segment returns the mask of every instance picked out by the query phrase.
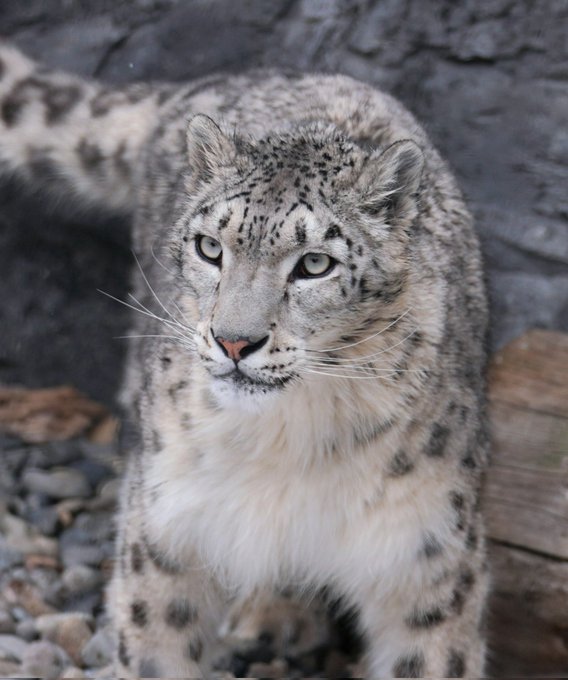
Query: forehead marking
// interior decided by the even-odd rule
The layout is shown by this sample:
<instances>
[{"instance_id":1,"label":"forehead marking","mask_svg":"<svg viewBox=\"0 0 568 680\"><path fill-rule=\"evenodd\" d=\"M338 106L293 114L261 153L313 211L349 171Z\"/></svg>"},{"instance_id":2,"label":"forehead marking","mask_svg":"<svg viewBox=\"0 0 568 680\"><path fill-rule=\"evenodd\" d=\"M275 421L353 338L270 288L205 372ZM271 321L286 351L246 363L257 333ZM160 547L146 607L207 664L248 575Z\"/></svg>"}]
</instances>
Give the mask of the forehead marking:
<instances>
[{"instance_id":1,"label":"forehead marking","mask_svg":"<svg viewBox=\"0 0 568 680\"><path fill-rule=\"evenodd\" d=\"M342 232L338 224L333 224L329 226L324 235L324 240L328 240L336 238L342 238Z\"/></svg>"},{"instance_id":2,"label":"forehead marking","mask_svg":"<svg viewBox=\"0 0 568 680\"><path fill-rule=\"evenodd\" d=\"M228 210L230 211L219 220L219 231L221 231L227 227L230 220L233 214L233 210Z\"/></svg>"},{"instance_id":3,"label":"forehead marking","mask_svg":"<svg viewBox=\"0 0 568 680\"><path fill-rule=\"evenodd\" d=\"M299 219L295 224L295 233L297 242L301 245L306 242L306 223L304 219Z\"/></svg>"}]
</instances>

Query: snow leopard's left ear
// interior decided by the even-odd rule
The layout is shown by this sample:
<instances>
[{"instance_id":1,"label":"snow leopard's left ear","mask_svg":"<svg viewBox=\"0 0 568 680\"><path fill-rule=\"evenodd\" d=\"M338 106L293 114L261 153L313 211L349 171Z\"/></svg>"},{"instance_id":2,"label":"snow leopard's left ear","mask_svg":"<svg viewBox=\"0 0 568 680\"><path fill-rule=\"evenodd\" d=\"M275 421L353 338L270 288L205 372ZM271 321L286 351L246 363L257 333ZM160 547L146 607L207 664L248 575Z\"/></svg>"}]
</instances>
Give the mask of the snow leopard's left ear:
<instances>
[{"instance_id":1,"label":"snow leopard's left ear","mask_svg":"<svg viewBox=\"0 0 568 680\"><path fill-rule=\"evenodd\" d=\"M362 208L367 214L382 218L387 222L406 222L414 218L417 208L418 191L424 166L424 156L418 144L411 140L402 140L394 143L382 151L375 151L369 157L357 182L358 188L361 193Z\"/></svg>"},{"instance_id":2,"label":"snow leopard's left ear","mask_svg":"<svg viewBox=\"0 0 568 680\"><path fill-rule=\"evenodd\" d=\"M187 129L187 147L189 162L194 177L194 181L207 183L217 176L221 169L233 165L237 156L237 151L234 141L229 138L211 118L203 114L197 114L190 119Z\"/></svg>"}]
</instances>

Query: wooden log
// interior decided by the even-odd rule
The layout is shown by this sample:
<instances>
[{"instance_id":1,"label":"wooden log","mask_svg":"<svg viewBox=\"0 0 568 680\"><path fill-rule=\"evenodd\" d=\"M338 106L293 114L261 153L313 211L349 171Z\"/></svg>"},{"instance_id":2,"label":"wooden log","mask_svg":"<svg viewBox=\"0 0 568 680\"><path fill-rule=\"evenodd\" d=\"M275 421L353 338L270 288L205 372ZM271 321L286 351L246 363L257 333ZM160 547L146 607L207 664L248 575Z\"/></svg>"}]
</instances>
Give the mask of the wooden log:
<instances>
[{"instance_id":1,"label":"wooden log","mask_svg":"<svg viewBox=\"0 0 568 680\"><path fill-rule=\"evenodd\" d=\"M493 592L489 609L489 653L491 675L499 676L568 676L568 335L535 329L494 355L489 372L489 406L493 443L493 456L484 491L484 509L492 545L490 552L493 577Z\"/></svg>"},{"instance_id":2,"label":"wooden log","mask_svg":"<svg viewBox=\"0 0 568 680\"><path fill-rule=\"evenodd\" d=\"M490 535L495 539L556 557L568 559L568 336L560 333L541 331L532 331L509 345L494 357L489 371L490 409L493 444L493 460L485 491L485 509Z\"/></svg>"},{"instance_id":3,"label":"wooden log","mask_svg":"<svg viewBox=\"0 0 568 680\"><path fill-rule=\"evenodd\" d=\"M488 621L490 633L488 655L490 674L495 677L568 677L568 562L549 559L515 548L493 545L490 552L493 581L493 591L488 614Z\"/></svg>"},{"instance_id":4,"label":"wooden log","mask_svg":"<svg viewBox=\"0 0 568 680\"><path fill-rule=\"evenodd\" d=\"M82 435L87 435L91 440L102 444L110 442L115 435L118 421L112 417L105 407L91 400L73 387L65 386L41 389L0 386L0 433L4 432L30 443L65 440Z\"/></svg>"}]
</instances>

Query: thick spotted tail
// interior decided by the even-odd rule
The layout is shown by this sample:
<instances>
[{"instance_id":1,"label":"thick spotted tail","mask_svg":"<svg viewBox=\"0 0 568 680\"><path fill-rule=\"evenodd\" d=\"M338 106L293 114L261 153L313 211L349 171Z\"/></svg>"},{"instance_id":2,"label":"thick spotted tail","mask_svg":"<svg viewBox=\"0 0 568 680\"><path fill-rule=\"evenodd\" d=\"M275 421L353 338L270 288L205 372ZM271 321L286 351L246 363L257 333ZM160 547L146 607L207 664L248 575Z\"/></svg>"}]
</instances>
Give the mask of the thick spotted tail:
<instances>
[{"instance_id":1,"label":"thick spotted tail","mask_svg":"<svg viewBox=\"0 0 568 680\"><path fill-rule=\"evenodd\" d=\"M133 208L137 169L142 149L158 119L160 104L169 87L137 84L119 88L113 88L64 73L47 71L10 46L0 41L0 174L13 174L63 196L71 189L80 201L104 205L114 210L129 211Z\"/></svg>"}]
</instances>

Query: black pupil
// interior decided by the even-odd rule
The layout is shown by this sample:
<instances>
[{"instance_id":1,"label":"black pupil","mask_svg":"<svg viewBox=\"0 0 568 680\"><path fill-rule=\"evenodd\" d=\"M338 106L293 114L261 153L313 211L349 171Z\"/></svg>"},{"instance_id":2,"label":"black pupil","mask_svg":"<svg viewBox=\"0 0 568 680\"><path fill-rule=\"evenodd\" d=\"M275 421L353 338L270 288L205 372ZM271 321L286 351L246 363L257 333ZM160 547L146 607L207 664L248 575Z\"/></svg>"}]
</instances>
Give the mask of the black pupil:
<instances>
[{"instance_id":1,"label":"black pupil","mask_svg":"<svg viewBox=\"0 0 568 680\"><path fill-rule=\"evenodd\" d=\"M303 276L310 277L314 277L321 276L329 270L332 261L331 259L327 260L324 256L315 253L305 255L301 262L301 271ZM317 272L309 272L308 267L317 269Z\"/></svg>"},{"instance_id":2,"label":"black pupil","mask_svg":"<svg viewBox=\"0 0 568 680\"><path fill-rule=\"evenodd\" d=\"M206 246L206 248L212 250L216 250L217 246L217 244L213 239L207 238L206 238L204 242ZM213 255L209 257L211 257L214 259L219 256L217 255Z\"/></svg>"}]
</instances>

